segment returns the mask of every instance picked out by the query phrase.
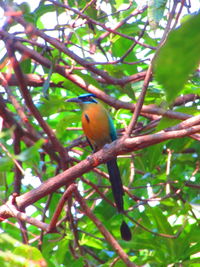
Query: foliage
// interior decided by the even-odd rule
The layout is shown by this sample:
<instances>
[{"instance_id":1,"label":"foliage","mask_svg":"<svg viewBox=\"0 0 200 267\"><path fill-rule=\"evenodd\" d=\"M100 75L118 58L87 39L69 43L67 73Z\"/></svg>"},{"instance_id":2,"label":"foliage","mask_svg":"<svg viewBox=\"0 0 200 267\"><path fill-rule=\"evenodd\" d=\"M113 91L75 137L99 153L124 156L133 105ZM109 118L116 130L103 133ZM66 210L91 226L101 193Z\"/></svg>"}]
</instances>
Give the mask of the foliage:
<instances>
[{"instance_id":1,"label":"foliage","mask_svg":"<svg viewBox=\"0 0 200 267\"><path fill-rule=\"evenodd\" d=\"M18 4L13 0L0 2L1 11L4 11L3 26L0 30L0 69L0 205L0 262L2 266L116 266L199 266L200 258L199 225L200 211L199 178L200 158L199 131L199 71L197 67L199 63L199 36L200 14L190 14L190 8L185 1L147 1L148 6L138 6L136 2L122 0L100 1L34 1L34 5L28 1ZM88 161L82 161L92 153L82 133L80 118L80 110L75 104L64 102L70 98L86 92L95 93L107 106L114 119L119 136L125 133L127 126L131 131L131 136L120 145L118 152L108 148L114 155L126 154L117 158L125 190L124 198L126 211L124 218L131 228L133 239L129 242L122 241L119 230L122 215L116 213L116 208L112 205L113 199L104 163L95 168ZM70 193L62 210L55 229L48 231L60 199L73 183L77 184L79 193ZM137 124L131 126L132 113L138 109L140 115L136 117ZM102 227L110 232L118 242L119 248L106 233L102 234ZM95 217L90 216L80 199L84 202ZM105 162L108 153L104 153L100 162ZM128 255L129 265L126 261L123 252ZM142 101L142 107L137 106L138 101Z\"/></svg>"},{"instance_id":2,"label":"foliage","mask_svg":"<svg viewBox=\"0 0 200 267\"><path fill-rule=\"evenodd\" d=\"M192 17L186 22L178 29L173 31L169 35L168 40L157 55L157 78L163 85L166 90L167 100L170 102L174 100L183 88L185 84L188 79L189 74L195 70L200 60L198 53L198 46L200 39L197 28L200 24L200 14ZM183 42L186 35L187 37L187 42ZM181 55L185 55L184 57Z\"/></svg>"},{"instance_id":3,"label":"foliage","mask_svg":"<svg viewBox=\"0 0 200 267\"><path fill-rule=\"evenodd\" d=\"M19 240L13 238L7 234L1 234L0 239L0 244L4 246L0 246L4 249L0 252L0 262L2 266L14 266L18 267L23 266L34 266L32 267L46 266L45 260L43 258L40 252L37 248L26 245L23 244L19 242Z\"/></svg>"}]
</instances>

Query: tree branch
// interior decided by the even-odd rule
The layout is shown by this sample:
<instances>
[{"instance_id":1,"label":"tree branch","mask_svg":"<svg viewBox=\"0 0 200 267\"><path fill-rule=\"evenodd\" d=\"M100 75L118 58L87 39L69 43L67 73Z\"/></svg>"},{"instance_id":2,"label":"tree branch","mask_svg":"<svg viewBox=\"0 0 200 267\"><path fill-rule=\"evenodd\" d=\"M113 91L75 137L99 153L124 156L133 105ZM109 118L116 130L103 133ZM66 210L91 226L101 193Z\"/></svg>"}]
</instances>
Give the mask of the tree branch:
<instances>
[{"instance_id":1,"label":"tree branch","mask_svg":"<svg viewBox=\"0 0 200 267\"><path fill-rule=\"evenodd\" d=\"M67 154L64 148L56 137L54 133L44 120L43 118L34 104L31 96L28 90L19 64L15 56L13 48L13 41L11 40L7 40L6 42L6 46L11 65L15 72L17 79L18 79L19 87L23 96L27 106L42 128L46 134L47 134L53 145L55 150L59 152L61 161L61 166L63 170L66 169L66 165L67 159L68 159Z\"/></svg>"},{"instance_id":2,"label":"tree branch","mask_svg":"<svg viewBox=\"0 0 200 267\"><path fill-rule=\"evenodd\" d=\"M97 227L102 234L108 242L113 248L123 261L128 267L135 267L136 265L129 260L128 256L124 251L117 241L115 239L110 233L102 224L92 212L88 206L86 205L85 201L81 196L78 191L77 189L75 192L75 197L79 203L84 212L93 222Z\"/></svg>"},{"instance_id":3,"label":"tree branch","mask_svg":"<svg viewBox=\"0 0 200 267\"><path fill-rule=\"evenodd\" d=\"M38 187L16 198L16 202L19 209L22 209L36 202L36 201L53 192L65 185L74 182L76 178L93 169L97 161L99 165L105 163L114 157L120 154L124 154L132 151L136 151L145 147L165 141L171 139L185 137L200 131L200 125L176 131L166 132L162 132L150 135L146 135L132 138L128 138L124 140L120 139L110 144L108 148L101 149L101 150L90 156L90 158L82 161L78 164L74 166L60 174L59 174L52 178L50 178ZM3 218L7 216L5 212L5 203L0 210L0 217Z\"/></svg>"}]
</instances>

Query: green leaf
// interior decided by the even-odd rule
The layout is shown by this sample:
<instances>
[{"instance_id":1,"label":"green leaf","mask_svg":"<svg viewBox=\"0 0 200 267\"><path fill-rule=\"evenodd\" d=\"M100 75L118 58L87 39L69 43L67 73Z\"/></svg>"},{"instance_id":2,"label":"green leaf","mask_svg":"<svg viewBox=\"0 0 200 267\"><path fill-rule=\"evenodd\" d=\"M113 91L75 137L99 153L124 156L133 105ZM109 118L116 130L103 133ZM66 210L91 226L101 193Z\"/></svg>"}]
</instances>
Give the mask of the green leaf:
<instances>
[{"instance_id":1,"label":"green leaf","mask_svg":"<svg viewBox=\"0 0 200 267\"><path fill-rule=\"evenodd\" d=\"M78 257L80 258L74 261L74 262L70 264L71 266L72 267L83 267L84 265L84 258L82 257Z\"/></svg>"},{"instance_id":2,"label":"green leaf","mask_svg":"<svg viewBox=\"0 0 200 267\"><path fill-rule=\"evenodd\" d=\"M31 72L31 62L30 58L27 58L21 62L20 64L21 70L22 68L23 73L27 74Z\"/></svg>"},{"instance_id":3,"label":"green leaf","mask_svg":"<svg viewBox=\"0 0 200 267\"><path fill-rule=\"evenodd\" d=\"M18 155L16 157L18 160L23 161L31 161L31 160L35 162L37 160L39 160L39 156L38 149L41 148L42 143L43 145L44 140L40 139L42 140L37 141L32 147L28 148L22 152Z\"/></svg>"},{"instance_id":4,"label":"green leaf","mask_svg":"<svg viewBox=\"0 0 200 267\"><path fill-rule=\"evenodd\" d=\"M89 84L91 84L97 87L98 89L100 86L100 85L95 78L96 78L95 74L94 76L92 75L84 74L80 72L76 71L73 72L76 74L83 79L83 80Z\"/></svg>"},{"instance_id":5,"label":"green leaf","mask_svg":"<svg viewBox=\"0 0 200 267\"><path fill-rule=\"evenodd\" d=\"M95 87L100 89L102 93L113 97L113 101L109 98L106 105L115 121L120 139L133 116L134 108L130 103L136 104L140 96L144 80L136 82L135 78L139 73L147 70L149 62L158 50L146 48L145 44L157 47L160 43L164 26L172 20L172 27L178 15L180 22L184 15L192 11L195 0L191 2L191 10L184 5L181 14L181 1L170 1L178 4L176 12L172 14L172 6L166 5L166 0L130 1L131 0L87 1L70 0L66 1L26 1L18 6L15 0L3 1L15 11L23 10L23 17L29 27L22 27L18 14L6 12L0 35L5 43L14 37L14 46L22 72L32 74L27 81L30 98L66 150L70 157L64 166L57 149L49 149L49 143L37 144L28 122L33 125L37 135L43 140L48 137L38 123L31 111L31 107L20 93L19 85L11 74L15 73L9 62L9 58L4 44L0 46L0 70L0 115L3 119L0 140L11 156L0 148L0 200L3 210L7 207L6 201L13 202L13 195L20 177L12 160L19 159L25 172L38 177L43 185L37 189L38 182L29 184L22 178L20 196L15 199L25 208L26 215L49 225L64 191L71 182L55 190L53 177L65 175L64 169L69 168L66 173L70 174L70 167L75 165L92 153L90 147L83 144L80 116L82 111L76 103L67 103L63 100L82 94ZM137 144L129 154L119 155L118 163L124 188L129 187L123 196L125 214L120 214L107 200L114 202L110 182L103 177L108 175L105 163L83 175L91 182L84 182L81 176L76 179L78 189L86 204L101 223L115 238L127 254L130 261L137 266L159 267L166 266L199 266L199 228L197 221L199 217L198 207L200 198L197 187L200 177L198 170L200 154L200 142L190 137L166 140L158 145L147 144L146 148L137 151ZM31 247L21 244L22 230L17 219L10 217L0 223L0 263L2 267L37 266L39 262L41 267L76 266L125 267L124 261L117 259L117 253L101 233L92 220L81 206L75 194L71 194L64 205L56 225L56 233L47 233L35 225L26 223L26 230ZM183 78L179 73L177 78L177 68L185 71L185 67L194 57L200 42L195 43L197 31L194 27L190 27L191 33L180 35L187 24L191 26L191 13L188 20L174 32L167 42L179 35L178 47L171 45L160 66L169 83L168 87L154 79L158 76L153 75L143 102L145 108L140 115L134 133L141 137L163 130L179 122L173 118L163 118L166 114L157 115L159 108L168 110L167 100L181 94L185 102L178 106L170 105L174 113L179 112L189 114L193 116L199 114L200 100L200 78L198 69L191 73L183 88L178 91L174 90ZM130 242L121 241L120 226L123 219L130 225L133 237ZM166 189L166 181L167 147L172 151L170 170L170 195ZM85 64L79 64L72 57L72 53L64 54L54 41L58 41L82 58ZM87 64L91 62L96 69L104 71L115 79L113 83L90 70ZM107 31L101 26L90 24L90 17L114 31ZM175 234L180 231L178 238L167 238L156 234L160 233ZM118 35L115 31L128 36L133 37L144 45L138 43ZM34 187L34 198L29 201L25 196ZM48 197L43 189L47 179L50 183ZM190 45L193 41L196 46L185 53L184 47ZM39 31L35 36L30 25L35 25ZM122 87L117 80L130 80ZM107 197L103 200L94 185ZM28 120L23 121L20 112L24 112ZM179 49L182 54L185 62L179 60ZM112 64L124 55L123 62ZM158 118L160 123L155 130L154 123ZM196 99L188 102L191 95L196 95ZM20 155L14 153L20 144ZM11 89L11 95L6 84L6 80ZM181 200L175 193L181 192ZM173 54L175 59L171 65L171 59ZM1 232L10 234L2 237ZM60 7L64 3L70 7ZM188 186L185 181L190 182L192 187ZM39 245L42 254L36 249ZM77 14L71 8L82 13ZM199 58L199 50L195 56ZM43 256L47 264L43 264ZM23 109L17 106L17 101ZM31 49L31 54L26 48Z\"/></svg>"},{"instance_id":6,"label":"green leaf","mask_svg":"<svg viewBox=\"0 0 200 267\"><path fill-rule=\"evenodd\" d=\"M120 0L115 0L115 5L114 5L117 10L122 4L125 4L123 3L128 1Z\"/></svg>"},{"instance_id":7,"label":"green leaf","mask_svg":"<svg viewBox=\"0 0 200 267\"><path fill-rule=\"evenodd\" d=\"M119 36L115 36L112 40L113 45L112 46L112 51L114 56L116 57L120 57L124 55L133 43L131 40L123 40L125 39ZM134 58L134 53L132 52L131 54L133 59L136 60L137 60L135 56Z\"/></svg>"},{"instance_id":8,"label":"green leaf","mask_svg":"<svg viewBox=\"0 0 200 267\"><path fill-rule=\"evenodd\" d=\"M80 114L78 113L72 114L71 112L69 113L64 112L66 113L66 117L65 115L57 124L56 129L56 133L59 138L61 138L63 134L66 134L66 127L71 127L71 124L74 123L79 123L80 121ZM81 132L80 135L82 134Z\"/></svg>"},{"instance_id":9,"label":"green leaf","mask_svg":"<svg viewBox=\"0 0 200 267\"><path fill-rule=\"evenodd\" d=\"M180 91L183 89L184 85L188 79L190 73L194 71L197 65L200 60L200 50L199 52L200 36L199 32L200 24L200 14L194 16L178 28L170 33L165 44L159 51L157 55L156 59L154 63L154 69L157 80L162 84L164 88L166 93L167 101L172 102L175 97L179 95Z\"/></svg>"},{"instance_id":10,"label":"green leaf","mask_svg":"<svg viewBox=\"0 0 200 267\"><path fill-rule=\"evenodd\" d=\"M103 243L102 241L94 238L89 237L85 235L84 234L84 238L83 236L80 243L82 246L86 245L92 248L100 249L101 250Z\"/></svg>"},{"instance_id":11,"label":"green leaf","mask_svg":"<svg viewBox=\"0 0 200 267\"><path fill-rule=\"evenodd\" d=\"M0 186L1 186L5 185L6 179L6 172L2 172L4 171L0 172ZM3 192L0 192L0 200L1 198L1 193Z\"/></svg>"},{"instance_id":12,"label":"green leaf","mask_svg":"<svg viewBox=\"0 0 200 267\"><path fill-rule=\"evenodd\" d=\"M37 248L26 245L20 245L22 246L18 246L15 250L14 248L14 254L24 257L26 254L26 259L39 260L41 257L41 253Z\"/></svg>"},{"instance_id":13,"label":"green leaf","mask_svg":"<svg viewBox=\"0 0 200 267\"><path fill-rule=\"evenodd\" d=\"M181 122L179 121L181 120L177 120L173 119L173 121L171 118L163 117L160 121L156 128L157 131L160 131L167 128L171 127Z\"/></svg>"},{"instance_id":14,"label":"green leaf","mask_svg":"<svg viewBox=\"0 0 200 267\"><path fill-rule=\"evenodd\" d=\"M97 20L97 9L95 7L95 3L94 5L90 5L86 10L85 12L86 14L87 15L91 18L95 20Z\"/></svg>"},{"instance_id":15,"label":"green leaf","mask_svg":"<svg viewBox=\"0 0 200 267\"><path fill-rule=\"evenodd\" d=\"M160 208L156 206L157 207L148 207L147 210L148 214L150 214L155 221L157 226L158 230L159 231L166 234L173 235L173 230L171 226L167 220L167 216L163 215L163 214Z\"/></svg>"},{"instance_id":16,"label":"green leaf","mask_svg":"<svg viewBox=\"0 0 200 267\"><path fill-rule=\"evenodd\" d=\"M167 1L168 0L148 0L148 20L151 27L154 31L156 29L160 21L163 17L163 15Z\"/></svg>"},{"instance_id":17,"label":"green leaf","mask_svg":"<svg viewBox=\"0 0 200 267\"><path fill-rule=\"evenodd\" d=\"M163 162L163 157L157 155L161 155L163 148L163 143L159 143L161 144L156 144L146 148L143 150L143 154L142 158L138 158L138 163L142 164L140 166L141 169L143 165L143 167L145 171L149 171L151 172L155 171L155 167L159 165L162 159Z\"/></svg>"},{"instance_id":18,"label":"green leaf","mask_svg":"<svg viewBox=\"0 0 200 267\"><path fill-rule=\"evenodd\" d=\"M24 14L30 13L30 7L29 3L25 2L23 2L19 5L18 6L23 13Z\"/></svg>"},{"instance_id":19,"label":"green leaf","mask_svg":"<svg viewBox=\"0 0 200 267\"><path fill-rule=\"evenodd\" d=\"M49 70L49 72L47 78L46 77L45 81L43 85L43 89L42 87L43 94L45 98L48 98L49 94L48 89L49 91L51 77L53 72L54 64L52 64Z\"/></svg>"},{"instance_id":20,"label":"green leaf","mask_svg":"<svg viewBox=\"0 0 200 267\"><path fill-rule=\"evenodd\" d=\"M36 18L35 14L31 13L26 13L25 15L24 13L24 18L26 21L27 22L33 24L34 26L36 22Z\"/></svg>"},{"instance_id":21,"label":"green leaf","mask_svg":"<svg viewBox=\"0 0 200 267\"><path fill-rule=\"evenodd\" d=\"M29 266L37 267L42 266L39 264L44 264L44 266L46 265L41 253L37 248L22 244L19 240L15 239L9 235L4 233L0 235L0 243L1 247L0 254L0 263L6 263L4 262L10 263L5 265L4 264L1 266L7 266L9 267L14 266L18 267Z\"/></svg>"},{"instance_id":22,"label":"green leaf","mask_svg":"<svg viewBox=\"0 0 200 267\"><path fill-rule=\"evenodd\" d=\"M35 15L37 19L41 17L41 16L50 12L52 12L56 10L55 6L51 4L44 4L44 2L41 2L38 7L39 8L35 9L33 14Z\"/></svg>"},{"instance_id":23,"label":"green leaf","mask_svg":"<svg viewBox=\"0 0 200 267\"><path fill-rule=\"evenodd\" d=\"M4 156L6 157L0 158L0 171L10 171L10 170L14 164L14 163L11 159L11 158Z\"/></svg>"},{"instance_id":24,"label":"green leaf","mask_svg":"<svg viewBox=\"0 0 200 267\"><path fill-rule=\"evenodd\" d=\"M38 106L40 111L41 112L43 116L49 116L53 114L57 113L63 108L64 110L65 104L64 99L57 95L51 94L48 99L44 98L41 98L42 103Z\"/></svg>"}]
</instances>

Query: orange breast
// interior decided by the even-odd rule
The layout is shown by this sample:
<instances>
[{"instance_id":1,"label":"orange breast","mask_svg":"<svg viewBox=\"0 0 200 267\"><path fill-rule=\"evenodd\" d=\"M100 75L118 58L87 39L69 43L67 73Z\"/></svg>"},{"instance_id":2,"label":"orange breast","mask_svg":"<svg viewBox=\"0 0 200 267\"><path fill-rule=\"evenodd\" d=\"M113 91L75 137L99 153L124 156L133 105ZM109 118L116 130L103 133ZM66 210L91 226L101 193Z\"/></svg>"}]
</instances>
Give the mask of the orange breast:
<instances>
[{"instance_id":1,"label":"orange breast","mask_svg":"<svg viewBox=\"0 0 200 267\"><path fill-rule=\"evenodd\" d=\"M89 140L95 150L97 150L103 147L106 143L110 143L111 142L110 131L109 123L108 114L105 108L99 103L91 103L89 104L85 104L83 108L82 119L82 124L83 130L86 136Z\"/></svg>"}]
</instances>

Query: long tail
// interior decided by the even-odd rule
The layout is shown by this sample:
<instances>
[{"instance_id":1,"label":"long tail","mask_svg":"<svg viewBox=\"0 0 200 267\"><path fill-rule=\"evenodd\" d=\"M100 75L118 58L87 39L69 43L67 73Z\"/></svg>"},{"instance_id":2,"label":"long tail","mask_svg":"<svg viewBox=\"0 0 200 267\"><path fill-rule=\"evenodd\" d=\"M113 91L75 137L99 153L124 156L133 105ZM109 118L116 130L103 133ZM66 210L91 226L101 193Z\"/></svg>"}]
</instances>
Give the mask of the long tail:
<instances>
[{"instance_id":1,"label":"long tail","mask_svg":"<svg viewBox=\"0 0 200 267\"><path fill-rule=\"evenodd\" d=\"M116 158L113 159L107 162L107 166L110 180L113 194L117 209L119 213L123 213L124 212L123 201L123 197L124 193L122 183L120 174L116 159Z\"/></svg>"},{"instance_id":2,"label":"long tail","mask_svg":"<svg viewBox=\"0 0 200 267\"><path fill-rule=\"evenodd\" d=\"M110 180L113 194L117 209L119 213L123 213L124 211L123 196L124 194L123 187L119 170L117 163L117 159L115 158L107 162L107 166ZM120 228L122 238L127 241L131 240L131 232L128 226L125 221L123 221Z\"/></svg>"}]
</instances>

